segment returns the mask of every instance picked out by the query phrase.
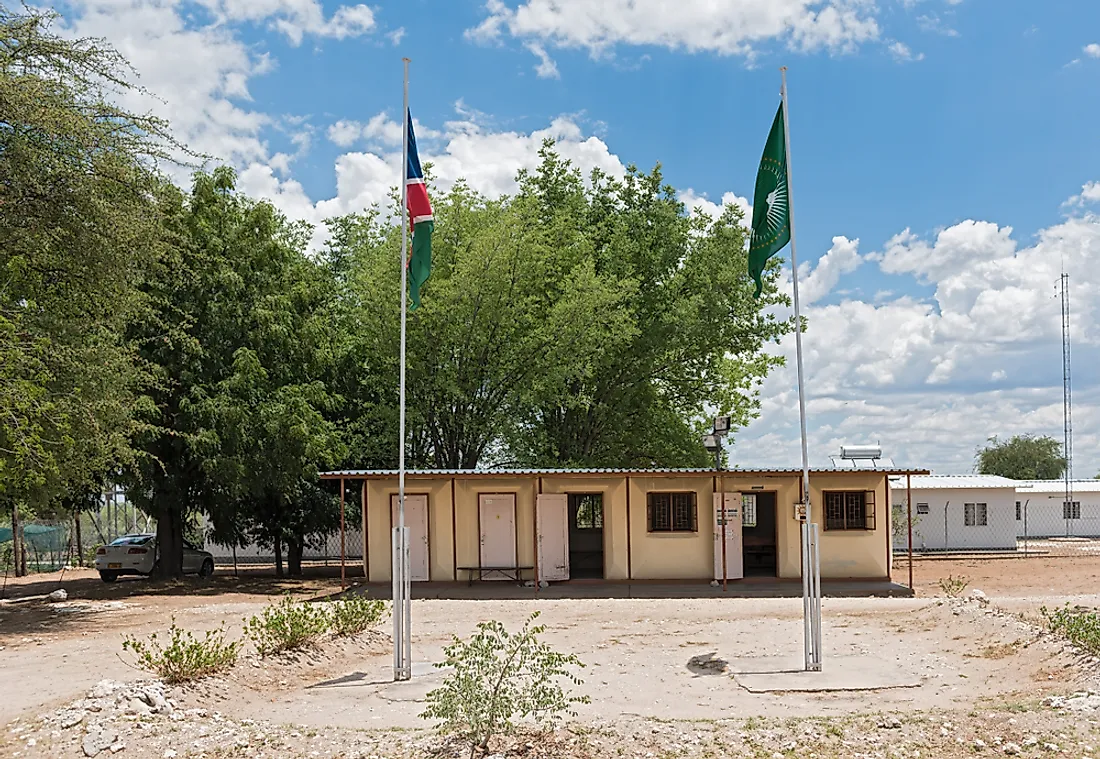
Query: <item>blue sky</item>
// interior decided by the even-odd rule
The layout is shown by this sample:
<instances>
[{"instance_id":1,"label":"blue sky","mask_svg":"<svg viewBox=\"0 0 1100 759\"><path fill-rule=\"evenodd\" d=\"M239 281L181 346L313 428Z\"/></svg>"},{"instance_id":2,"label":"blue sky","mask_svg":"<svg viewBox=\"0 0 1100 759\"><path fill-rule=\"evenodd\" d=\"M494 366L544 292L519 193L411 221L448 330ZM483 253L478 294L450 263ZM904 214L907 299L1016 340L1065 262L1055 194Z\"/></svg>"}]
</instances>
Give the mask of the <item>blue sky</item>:
<instances>
[{"instance_id":1,"label":"blue sky","mask_svg":"<svg viewBox=\"0 0 1100 759\"><path fill-rule=\"evenodd\" d=\"M1042 4L987 0L556 0L407 0L360 5L314 0L71 0L59 6L72 32L106 36L129 57L158 101L148 101L192 145L239 167L243 189L268 197L288 214L315 222L380 201L397 177L402 56L412 57L411 104L423 150L444 186L462 176L485 193L509 192L515 169L530 164L542 135L561 138L563 152L584 168L662 165L668 181L710 214L723 202L747 205L764 140L779 97L779 65L789 66L794 204L811 328L807 338L813 460L822 464L841 442L878 442L900 462L956 472L970 469L975 447L991 434L1061 433L1059 313L1053 285L1063 258L1074 280L1077 475L1092 476L1100 469L1100 387L1096 383L1100 226L1100 141L1093 137L1100 112L1100 4L1084 0ZM798 455L792 372L780 371L765 384L763 417L739 435L736 458L744 463L790 465Z\"/></svg>"}]
</instances>

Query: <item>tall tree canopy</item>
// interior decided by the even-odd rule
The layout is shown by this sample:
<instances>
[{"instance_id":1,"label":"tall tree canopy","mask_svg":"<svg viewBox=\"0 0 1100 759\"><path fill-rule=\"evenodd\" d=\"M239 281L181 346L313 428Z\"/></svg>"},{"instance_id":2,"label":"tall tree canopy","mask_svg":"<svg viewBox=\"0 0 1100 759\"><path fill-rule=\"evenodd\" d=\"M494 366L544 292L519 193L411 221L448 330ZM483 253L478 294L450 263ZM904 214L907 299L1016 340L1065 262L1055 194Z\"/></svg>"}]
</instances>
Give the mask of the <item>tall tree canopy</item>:
<instances>
[{"instance_id":1,"label":"tall tree canopy","mask_svg":"<svg viewBox=\"0 0 1100 759\"><path fill-rule=\"evenodd\" d=\"M81 489L127 453L133 394L141 379L130 345L122 337L127 324L141 306L139 277L155 256L159 238L159 199L164 182L153 166L169 140L165 123L117 107L118 93L134 89L127 64L118 54L93 39L64 40L50 30L56 14L24 8L19 14L0 7L0 497L42 504L60 496L68 488Z\"/></svg>"},{"instance_id":2,"label":"tall tree canopy","mask_svg":"<svg viewBox=\"0 0 1100 759\"><path fill-rule=\"evenodd\" d=\"M996 436L989 438L988 444L977 452L978 473L996 475L1021 480L1044 479L1057 479L1065 473L1066 463L1061 443L1049 436L1026 435L1017 435L1006 441L1000 441Z\"/></svg>"},{"instance_id":3,"label":"tall tree canopy","mask_svg":"<svg viewBox=\"0 0 1100 759\"><path fill-rule=\"evenodd\" d=\"M408 406L412 462L425 466L466 468L496 463L599 466L706 465L710 460L700 442L701 423L709 410L730 413L742 426L757 414L759 382L780 359L763 353L765 343L778 341L792 325L767 313L768 306L785 301L774 286L778 262L773 262L766 297L756 302L747 275L740 211L730 207L718 221L690 215L657 170L645 175L632 168L621 182L597 171L589 182L547 142L536 170L521 173L516 197L485 199L460 182L437 201L433 275L424 290L424 306L409 316ZM340 241L328 260L348 270L348 334L355 336L353 354L366 364L375 436L389 447L374 451L370 461L394 465L399 307L399 229L373 216L335 219Z\"/></svg>"},{"instance_id":4,"label":"tall tree canopy","mask_svg":"<svg viewBox=\"0 0 1100 759\"><path fill-rule=\"evenodd\" d=\"M304 254L308 230L289 223L268 204L237 194L232 170L220 167L212 174L197 174L190 198L181 198L167 224L172 244L146 277L145 288L152 306L149 318L134 325L134 338L156 379L148 389L146 426L135 440L142 454L136 467L135 498L156 515L163 574L179 575L184 524L189 515L205 512L217 523L229 520L270 544L300 546L303 538L294 507L315 497L307 487L319 468L340 459L340 443L326 414L332 402L325 380L331 342L323 315L328 301L324 271ZM220 534L234 533L226 524L218 524Z\"/></svg>"}]
</instances>

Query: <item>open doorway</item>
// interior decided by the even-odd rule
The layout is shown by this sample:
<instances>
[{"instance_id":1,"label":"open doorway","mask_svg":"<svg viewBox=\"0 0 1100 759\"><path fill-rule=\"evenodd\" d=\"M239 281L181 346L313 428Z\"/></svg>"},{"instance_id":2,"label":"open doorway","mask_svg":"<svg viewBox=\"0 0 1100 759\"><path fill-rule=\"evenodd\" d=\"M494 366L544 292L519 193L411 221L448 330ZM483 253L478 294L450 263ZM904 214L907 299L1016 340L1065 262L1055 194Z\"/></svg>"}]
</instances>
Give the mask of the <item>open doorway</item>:
<instances>
[{"instance_id":1,"label":"open doorway","mask_svg":"<svg viewBox=\"0 0 1100 759\"><path fill-rule=\"evenodd\" d=\"M601 494L569 494L568 499L569 531L569 576L573 579L602 579L604 575L604 564L603 507Z\"/></svg>"},{"instance_id":2,"label":"open doorway","mask_svg":"<svg viewBox=\"0 0 1100 759\"><path fill-rule=\"evenodd\" d=\"M742 495L742 525L744 568L744 576L777 576L777 537L776 492L747 492Z\"/></svg>"}]
</instances>

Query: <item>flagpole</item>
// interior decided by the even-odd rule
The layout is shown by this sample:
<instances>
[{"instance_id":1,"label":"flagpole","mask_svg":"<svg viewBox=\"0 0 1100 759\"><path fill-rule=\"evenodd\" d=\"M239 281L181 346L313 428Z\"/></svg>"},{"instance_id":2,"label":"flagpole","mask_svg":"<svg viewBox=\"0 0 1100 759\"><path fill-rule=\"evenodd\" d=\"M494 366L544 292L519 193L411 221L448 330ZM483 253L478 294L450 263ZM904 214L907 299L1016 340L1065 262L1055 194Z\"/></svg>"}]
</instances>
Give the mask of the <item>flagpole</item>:
<instances>
[{"instance_id":1,"label":"flagpole","mask_svg":"<svg viewBox=\"0 0 1100 759\"><path fill-rule=\"evenodd\" d=\"M406 654L411 642L405 639L410 626L409 614L411 604L406 596L408 565L407 559L408 545L405 524L405 457L406 435L405 423L406 397L407 248L408 244L407 178L408 167L408 75L410 58L403 58L403 143L400 186L401 190L401 225L402 239L400 257L401 287L399 411L399 463L398 522L394 538L393 607L394 629L394 681L411 679L411 670Z\"/></svg>"},{"instance_id":2,"label":"flagpole","mask_svg":"<svg viewBox=\"0 0 1100 759\"><path fill-rule=\"evenodd\" d=\"M812 517L809 480L807 429L800 308L796 251L790 141L786 76L787 67L780 68L782 75L782 94L788 202L788 217L790 233L793 297L795 320L796 359L801 439L802 474L802 502L805 512L802 565L803 580L804 622L808 622L805 632L805 667L807 671L819 671L821 667L820 642L820 584L816 576L819 564L817 557L817 537Z\"/></svg>"}]
</instances>

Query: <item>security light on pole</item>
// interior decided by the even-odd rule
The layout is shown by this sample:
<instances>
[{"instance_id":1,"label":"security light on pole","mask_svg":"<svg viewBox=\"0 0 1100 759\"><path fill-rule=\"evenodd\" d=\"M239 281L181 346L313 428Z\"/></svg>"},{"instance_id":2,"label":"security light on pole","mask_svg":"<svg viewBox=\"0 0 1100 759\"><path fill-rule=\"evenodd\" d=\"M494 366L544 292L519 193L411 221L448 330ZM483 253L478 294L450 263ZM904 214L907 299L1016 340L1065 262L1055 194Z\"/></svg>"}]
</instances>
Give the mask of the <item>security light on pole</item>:
<instances>
[{"instance_id":1,"label":"security light on pole","mask_svg":"<svg viewBox=\"0 0 1100 759\"><path fill-rule=\"evenodd\" d=\"M731 430L730 416L719 416L714 419L713 429L713 433L719 437L723 437L729 434Z\"/></svg>"}]
</instances>

